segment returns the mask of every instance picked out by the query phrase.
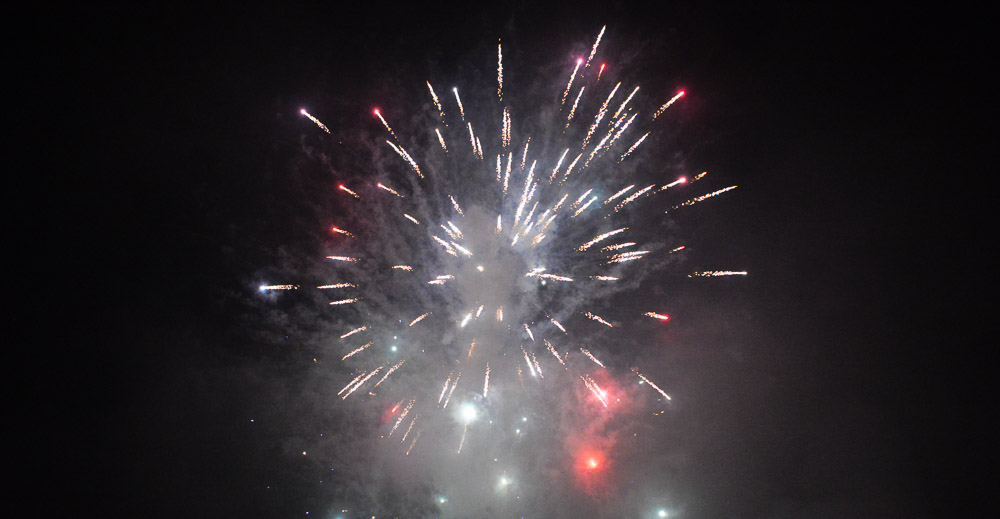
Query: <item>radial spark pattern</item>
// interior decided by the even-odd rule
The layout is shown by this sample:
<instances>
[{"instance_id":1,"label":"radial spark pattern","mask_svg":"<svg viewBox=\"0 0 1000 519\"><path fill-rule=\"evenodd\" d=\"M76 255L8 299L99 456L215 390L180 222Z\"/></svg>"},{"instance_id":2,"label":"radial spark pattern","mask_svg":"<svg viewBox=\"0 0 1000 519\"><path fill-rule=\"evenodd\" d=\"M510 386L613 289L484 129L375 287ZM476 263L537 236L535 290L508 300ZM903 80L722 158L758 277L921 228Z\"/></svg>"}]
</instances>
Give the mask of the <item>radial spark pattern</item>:
<instances>
[{"instance_id":1,"label":"radial spark pattern","mask_svg":"<svg viewBox=\"0 0 1000 519\"><path fill-rule=\"evenodd\" d=\"M327 283L321 286L341 328L328 347L353 372L341 382L340 399L360 399L387 411L378 435L403 457L419 452L424 441L434 456L469 456L470 450L497 452L508 436L520 436L519 418L571 405L593 414L612 413L620 400L614 381L631 380L645 391L638 398L666 403L670 381L615 359L613 344L624 349L631 326L669 326L668 308L612 304L615 293L634 290L650 271L668 264L686 248L666 234L645 228L664 214L728 192L736 186L695 191L685 177L655 178L656 166L635 167L659 130L671 124L669 107L681 101L684 91L651 93L591 68L605 32L603 27L588 55L568 60L559 76L550 78L544 99L524 100L513 83L503 84L503 48L498 43L496 93L465 90L465 106L452 85L453 98L436 95L433 79L426 82L426 99L414 99L413 107L428 106L426 115L403 116L404 107L374 109L371 130L381 132L367 180L339 181L332 190L348 216L331 229ZM745 275L743 271L680 272L682 278ZM289 290L298 284L261 286L261 290ZM330 132L317 118L301 110L318 128ZM565 449L580 449L580 441L565 441ZM596 470L599 464L591 457L586 470Z\"/></svg>"}]
</instances>

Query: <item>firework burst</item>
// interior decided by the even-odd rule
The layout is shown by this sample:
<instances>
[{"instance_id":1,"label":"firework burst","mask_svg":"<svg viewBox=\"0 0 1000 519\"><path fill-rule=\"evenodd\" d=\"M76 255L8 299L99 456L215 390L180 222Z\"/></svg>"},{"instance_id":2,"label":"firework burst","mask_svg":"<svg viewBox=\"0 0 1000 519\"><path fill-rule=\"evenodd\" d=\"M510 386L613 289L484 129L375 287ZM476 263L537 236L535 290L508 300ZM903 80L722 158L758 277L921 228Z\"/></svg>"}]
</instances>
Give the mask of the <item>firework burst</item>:
<instances>
[{"instance_id":1,"label":"firework burst","mask_svg":"<svg viewBox=\"0 0 1000 519\"><path fill-rule=\"evenodd\" d=\"M333 226L327 266L330 277L351 293L330 296L328 303L341 327L329 347L334 357L353 370L337 399L358 399L380 408L405 409L379 433L400 456L421 452L420 442L432 438L447 448L433 448L436 456L465 456L512 432L507 425L514 411L532 407L539 391L557 393L575 399L561 405L586 405L595 413L611 413L618 404L606 376L631 377L648 387L647 399L668 395L641 366L622 366L600 341L631 326L668 326L666 313L612 305L611 296L619 290L634 290L651 269L643 264L663 265L685 246L649 229L636 215L661 215L722 194L736 187L676 195L692 183L680 178L636 179L635 161L652 146L639 146L670 120L667 109L679 101L685 92L661 92L658 96L614 79L612 73L586 73L604 35L603 26L588 56L572 59L551 83L545 98L525 108L515 84L503 84L503 48L498 42L496 93L466 91L466 106L453 86L454 99L438 96L428 80L426 98L413 100L413 107L425 104L432 108L409 124L397 113L405 107L373 109L372 130L380 133L375 169L366 182L352 179L353 189L334 190L354 222L343 222L352 232ZM744 271L683 272L694 277L745 275ZM287 290L296 284L263 286L268 290ZM303 111L321 130L330 130Z\"/></svg>"}]
</instances>

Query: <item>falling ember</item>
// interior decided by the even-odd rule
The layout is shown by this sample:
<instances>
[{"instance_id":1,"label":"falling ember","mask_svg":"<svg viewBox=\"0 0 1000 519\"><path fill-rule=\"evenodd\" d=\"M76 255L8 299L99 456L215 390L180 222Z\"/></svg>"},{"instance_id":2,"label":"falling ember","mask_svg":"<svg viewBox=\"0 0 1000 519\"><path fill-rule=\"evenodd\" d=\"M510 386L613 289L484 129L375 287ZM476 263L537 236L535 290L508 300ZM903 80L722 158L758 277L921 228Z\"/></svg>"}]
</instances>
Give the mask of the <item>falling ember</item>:
<instances>
[{"instance_id":1,"label":"falling ember","mask_svg":"<svg viewBox=\"0 0 1000 519\"><path fill-rule=\"evenodd\" d=\"M378 387L383 382L405 362L405 359L399 362L387 371L373 387Z\"/></svg>"},{"instance_id":2,"label":"falling ember","mask_svg":"<svg viewBox=\"0 0 1000 519\"><path fill-rule=\"evenodd\" d=\"M338 283L336 284L322 285L315 287L318 289L328 289L347 288L356 287L356 285L352 283Z\"/></svg>"},{"instance_id":3,"label":"falling ember","mask_svg":"<svg viewBox=\"0 0 1000 519\"><path fill-rule=\"evenodd\" d=\"M596 130L607 111L607 107L619 87L620 87L621 83L620 81L612 90L602 105L595 118L595 120L590 127L586 136L581 144L581 148L586 148L592 135Z\"/></svg>"},{"instance_id":4,"label":"falling ember","mask_svg":"<svg viewBox=\"0 0 1000 519\"><path fill-rule=\"evenodd\" d=\"M549 183L553 182L566 156L569 151L569 148L566 148L558 160L555 167L553 169L549 179Z\"/></svg>"},{"instance_id":5,"label":"falling ember","mask_svg":"<svg viewBox=\"0 0 1000 519\"><path fill-rule=\"evenodd\" d=\"M340 340L350 336L361 332L366 330L368 326L362 326L358 328L357 328L346 333L340 336Z\"/></svg>"},{"instance_id":6,"label":"falling ember","mask_svg":"<svg viewBox=\"0 0 1000 519\"><path fill-rule=\"evenodd\" d=\"M459 372L453 383L443 404L443 408L447 408L448 403L450 402L451 397L455 390L461 377L461 372Z\"/></svg>"},{"instance_id":7,"label":"falling ember","mask_svg":"<svg viewBox=\"0 0 1000 519\"><path fill-rule=\"evenodd\" d=\"M410 423L406 431L400 441L401 443L404 442L410 433L414 425L419 417L418 413Z\"/></svg>"},{"instance_id":8,"label":"falling ember","mask_svg":"<svg viewBox=\"0 0 1000 519\"><path fill-rule=\"evenodd\" d=\"M658 109L654 114L652 118L654 120L660 115L675 102L680 98L685 95L685 91L681 91L673 97Z\"/></svg>"},{"instance_id":9,"label":"falling ember","mask_svg":"<svg viewBox=\"0 0 1000 519\"><path fill-rule=\"evenodd\" d=\"M619 158L619 162L623 161L627 157L645 140L649 133L647 132L637 141Z\"/></svg>"},{"instance_id":10,"label":"falling ember","mask_svg":"<svg viewBox=\"0 0 1000 519\"><path fill-rule=\"evenodd\" d=\"M581 86L575 101L568 115L565 126L567 129L575 114L575 112L585 88L585 86ZM568 171L566 175L568 177Z\"/></svg>"},{"instance_id":11,"label":"falling ember","mask_svg":"<svg viewBox=\"0 0 1000 519\"><path fill-rule=\"evenodd\" d=\"M599 69L598 74L597 81L600 81L601 77L602 74L605 69L606 64L602 63Z\"/></svg>"},{"instance_id":12,"label":"falling ember","mask_svg":"<svg viewBox=\"0 0 1000 519\"><path fill-rule=\"evenodd\" d=\"M464 108L461 101L458 91L457 87L453 87L453 92L456 99L457 104L459 108L461 120L464 121Z\"/></svg>"},{"instance_id":13,"label":"falling ember","mask_svg":"<svg viewBox=\"0 0 1000 519\"><path fill-rule=\"evenodd\" d=\"M620 106L619 108L612 117L612 119L617 119L619 115L625 108L640 88L639 86L636 86L630 94Z\"/></svg>"},{"instance_id":14,"label":"falling ember","mask_svg":"<svg viewBox=\"0 0 1000 519\"><path fill-rule=\"evenodd\" d=\"M623 195L627 192L636 186L633 184L622 189L614 194L604 201L603 205L605 205L613 201Z\"/></svg>"},{"instance_id":15,"label":"falling ember","mask_svg":"<svg viewBox=\"0 0 1000 519\"><path fill-rule=\"evenodd\" d=\"M571 73L569 81L563 94L561 100L561 104L564 104L567 96L571 88L573 82L580 67L583 62L583 58L577 58L576 65L572 73Z\"/></svg>"},{"instance_id":16,"label":"falling ember","mask_svg":"<svg viewBox=\"0 0 1000 519\"><path fill-rule=\"evenodd\" d=\"M476 144L476 137L474 132L472 126L471 122L468 122L467 125L470 137L470 141L472 149L474 155L478 155L477 145Z\"/></svg>"},{"instance_id":17,"label":"falling ember","mask_svg":"<svg viewBox=\"0 0 1000 519\"><path fill-rule=\"evenodd\" d=\"M629 227L625 227L618 229L601 234L596 237L590 241L584 244L576 249L581 252L586 250L595 244L609 237L625 231Z\"/></svg>"},{"instance_id":18,"label":"falling ember","mask_svg":"<svg viewBox=\"0 0 1000 519\"><path fill-rule=\"evenodd\" d=\"M426 318L427 316L431 315L431 312L427 312L419 316L409 323L410 328L411 327L415 324Z\"/></svg>"},{"instance_id":19,"label":"falling ember","mask_svg":"<svg viewBox=\"0 0 1000 519\"><path fill-rule=\"evenodd\" d=\"M713 197L736 188L738 186L733 185L692 199L677 205L670 209L673 210L685 206L691 206L706 199Z\"/></svg>"},{"instance_id":20,"label":"falling ember","mask_svg":"<svg viewBox=\"0 0 1000 519\"><path fill-rule=\"evenodd\" d=\"M367 374L363 372L358 375L349 383L336 395L340 396L341 395L359 381L363 377ZM395 412L395 409L392 411Z\"/></svg>"},{"instance_id":21,"label":"falling ember","mask_svg":"<svg viewBox=\"0 0 1000 519\"><path fill-rule=\"evenodd\" d=\"M377 187L386 191L400 198L404 198L405 197L393 189L381 183L377 183Z\"/></svg>"},{"instance_id":22,"label":"falling ember","mask_svg":"<svg viewBox=\"0 0 1000 519\"><path fill-rule=\"evenodd\" d=\"M535 368L527 352L526 352L522 346L521 350L523 354L525 362L528 367L532 377L537 377L537 372L536 374Z\"/></svg>"},{"instance_id":23,"label":"falling ember","mask_svg":"<svg viewBox=\"0 0 1000 519\"><path fill-rule=\"evenodd\" d=\"M337 261L352 262L357 262L358 260L357 258L344 256L326 256L326 259L329 259Z\"/></svg>"},{"instance_id":24,"label":"falling ember","mask_svg":"<svg viewBox=\"0 0 1000 519\"><path fill-rule=\"evenodd\" d=\"M329 129L320 121L316 118L310 114L304 109L300 109L300 113L308 118L313 122L320 128L326 132L326 133L330 134Z\"/></svg>"},{"instance_id":25,"label":"falling ember","mask_svg":"<svg viewBox=\"0 0 1000 519\"><path fill-rule=\"evenodd\" d=\"M438 138L440 144L443 150L444 150L447 154L448 150L443 137L441 134L439 129L435 128L435 132Z\"/></svg>"},{"instance_id":26,"label":"falling ember","mask_svg":"<svg viewBox=\"0 0 1000 519\"><path fill-rule=\"evenodd\" d=\"M358 298L349 298L351 299L346 299L335 301L329 302L329 305L339 305L350 304L358 301L360 299Z\"/></svg>"},{"instance_id":27,"label":"falling ember","mask_svg":"<svg viewBox=\"0 0 1000 519\"><path fill-rule=\"evenodd\" d=\"M499 38L498 41L498 62L497 71L498 87L497 92L499 100L503 100L503 79L502 56L502 48Z\"/></svg>"},{"instance_id":28,"label":"falling ember","mask_svg":"<svg viewBox=\"0 0 1000 519\"><path fill-rule=\"evenodd\" d=\"M604 407L608 407L608 404L605 391L588 375L581 375L580 377L583 381L587 389L591 391L603 405Z\"/></svg>"},{"instance_id":29,"label":"falling ember","mask_svg":"<svg viewBox=\"0 0 1000 519\"><path fill-rule=\"evenodd\" d=\"M609 245L601 248L601 251L606 251L619 250L619 249L631 246L635 246L637 244L634 242L627 242L623 243Z\"/></svg>"},{"instance_id":30,"label":"falling ember","mask_svg":"<svg viewBox=\"0 0 1000 519\"><path fill-rule=\"evenodd\" d=\"M392 435L405 418L409 412L413 407L415 400L411 399L406 407L400 415L391 429L389 434L390 438Z\"/></svg>"},{"instance_id":31,"label":"falling ember","mask_svg":"<svg viewBox=\"0 0 1000 519\"><path fill-rule=\"evenodd\" d=\"M484 382L483 397L485 398L488 394L489 385L490 371L489 363L487 361L486 365Z\"/></svg>"},{"instance_id":32,"label":"falling ember","mask_svg":"<svg viewBox=\"0 0 1000 519\"><path fill-rule=\"evenodd\" d=\"M392 269L397 270L412 271L414 267L407 265L395 265L391 267Z\"/></svg>"},{"instance_id":33,"label":"falling ember","mask_svg":"<svg viewBox=\"0 0 1000 519\"><path fill-rule=\"evenodd\" d=\"M686 177L681 176L683 177L680 177L676 180L675 181L665 185L660 188L660 191L662 191L675 186L675 185L682 184L686 183L687 181Z\"/></svg>"},{"instance_id":34,"label":"falling ember","mask_svg":"<svg viewBox=\"0 0 1000 519\"><path fill-rule=\"evenodd\" d=\"M585 312L584 315L593 320L605 325L609 327L609 328L614 326L599 316L590 312Z\"/></svg>"},{"instance_id":35,"label":"falling ember","mask_svg":"<svg viewBox=\"0 0 1000 519\"><path fill-rule=\"evenodd\" d=\"M348 391L341 396L342 400L345 399L353 393L357 389L361 386L368 380L380 371L383 368L380 366L368 374L358 382L354 383L352 388L349 384L350 389L344 388Z\"/></svg>"},{"instance_id":36,"label":"falling ember","mask_svg":"<svg viewBox=\"0 0 1000 519\"><path fill-rule=\"evenodd\" d=\"M373 343L369 341L369 342L359 347L354 350L343 356L341 360L343 361L352 356L360 352L368 347Z\"/></svg>"},{"instance_id":37,"label":"falling ember","mask_svg":"<svg viewBox=\"0 0 1000 519\"><path fill-rule=\"evenodd\" d=\"M688 275L688 277L710 277L733 276L745 276L749 273L746 271L704 271L702 272L696 272Z\"/></svg>"},{"instance_id":38,"label":"falling ember","mask_svg":"<svg viewBox=\"0 0 1000 519\"><path fill-rule=\"evenodd\" d=\"M620 253L614 254L607 262L607 264L620 263L637 260L642 258L646 254L651 251L645 250L641 251L631 251Z\"/></svg>"},{"instance_id":39,"label":"falling ember","mask_svg":"<svg viewBox=\"0 0 1000 519\"><path fill-rule=\"evenodd\" d=\"M439 398L438 403L440 404L442 401L447 391L453 375L455 373L451 372L445 382L440 395Z\"/></svg>"},{"instance_id":40,"label":"falling ember","mask_svg":"<svg viewBox=\"0 0 1000 519\"><path fill-rule=\"evenodd\" d=\"M282 285L262 285L258 287L260 291L279 290L294 290L299 288L299 285L289 284L284 284Z\"/></svg>"},{"instance_id":41,"label":"falling ember","mask_svg":"<svg viewBox=\"0 0 1000 519\"><path fill-rule=\"evenodd\" d=\"M511 136L511 120L509 111L505 106L503 113L501 135L502 144L503 148L507 148L510 144ZM498 178L499 176L499 159L500 155L498 155Z\"/></svg>"},{"instance_id":42,"label":"falling ember","mask_svg":"<svg viewBox=\"0 0 1000 519\"><path fill-rule=\"evenodd\" d=\"M647 312L642 315L665 321L670 320L669 316L666 315L653 312Z\"/></svg>"},{"instance_id":43,"label":"falling ember","mask_svg":"<svg viewBox=\"0 0 1000 519\"><path fill-rule=\"evenodd\" d=\"M342 234L349 237L355 237L353 234L338 227L334 226L333 225L330 229L331 232Z\"/></svg>"},{"instance_id":44,"label":"falling ember","mask_svg":"<svg viewBox=\"0 0 1000 519\"><path fill-rule=\"evenodd\" d=\"M589 350L580 347L580 351L591 360L598 365L603 368L605 367L604 364L599 361Z\"/></svg>"},{"instance_id":45,"label":"falling ember","mask_svg":"<svg viewBox=\"0 0 1000 519\"><path fill-rule=\"evenodd\" d=\"M632 371L641 379L647 384L662 395L662 396L668 400L672 400L670 396L661 389L655 384L638 371L636 368L632 368Z\"/></svg>"},{"instance_id":46,"label":"falling ember","mask_svg":"<svg viewBox=\"0 0 1000 519\"><path fill-rule=\"evenodd\" d=\"M412 216L408 214L404 213L403 216L412 222L417 225L420 225L420 223L417 219Z\"/></svg>"},{"instance_id":47,"label":"falling ember","mask_svg":"<svg viewBox=\"0 0 1000 519\"><path fill-rule=\"evenodd\" d=\"M440 102L438 97L428 80L427 85L435 105L440 113L440 117L444 120L445 114L443 108Z\"/></svg>"},{"instance_id":48,"label":"falling ember","mask_svg":"<svg viewBox=\"0 0 1000 519\"><path fill-rule=\"evenodd\" d=\"M385 119L381 114L379 109L375 108L373 111L374 115L376 115L385 127L392 137L398 141L397 137Z\"/></svg>"},{"instance_id":49,"label":"falling ember","mask_svg":"<svg viewBox=\"0 0 1000 519\"><path fill-rule=\"evenodd\" d=\"M338 185L338 189L347 193L351 195L356 199L360 199L360 196L355 192L348 188L343 185Z\"/></svg>"},{"instance_id":50,"label":"falling ember","mask_svg":"<svg viewBox=\"0 0 1000 519\"><path fill-rule=\"evenodd\" d=\"M406 456L408 456L419 438L422 431L423 430L418 430L416 434L408 448L405 453Z\"/></svg>"},{"instance_id":51,"label":"falling ember","mask_svg":"<svg viewBox=\"0 0 1000 519\"><path fill-rule=\"evenodd\" d=\"M650 185L643 189L634 193L625 199L615 206L614 212L618 212L626 205L650 191L656 185Z\"/></svg>"},{"instance_id":52,"label":"falling ember","mask_svg":"<svg viewBox=\"0 0 1000 519\"><path fill-rule=\"evenodd\" d=\"M602 28L593 46L590 54L587 59L585 67L589 67L591 61L596 53L598 47L600 43L606 28L606 25L601 27Z\"/></svg>"},{"instance_id":53,"label":"falling ember","mask_svg":"<svg viewBox=\"0 0 1000 519\"><path fill-rule=\"evenodd\" d=\"M457 454L460 454L464 445L468 428L468 424L466 424L463 428L463 429L460 442L458 447Z\"/></svg>"},{"instance_id":54,"label":"falling ember","mask_svg":"<svg viewBox=\"0 0 1000 519\"><path fill-rule=\"evenodd\" d=\"M387 140L386 143L390 145L393 149L399 155L410 164L411 168L415 171L419 178L423 179L424 177L419 167L413 159L405 149Z\"/></svg>"},{"instance_id":55,"label":"falling ember","mask_svg":"<svg viewBox=\"0 0 1000 519\"><path fill-rule=\"evenodd\" d=\"M547 349L556 359L561 365L565 366L564 359L560 356L551 343L547 340L543 340L544 344L545 344Z\"/></svg>"},{"instance_id":56,"label":"falling ember","mask_svg":"<svg viewBox=\"0 0 1000 519\"><path fill-rule=\"evenodd\" d=\"M460 215L464 216L464 213L458 203L452 195L449 195L449 198L452 204L455 209L459 214Z\"/></svg>"},{"instance_id":57,"label":"falling ember","mask_svg":"<svg viewBox=\"0 0 1000 519\"><path fill-rule=\"evenodd\" d=\"M549 320L561 331L565 334L567 333L565 329L559 322L554 319L549 318L551 319Z\"/></svg>"},{"instance_id":58,"label":"falling ember","mask_svg":"<svg viewBox=\"0 0 1000 519\"><path fill-rule=\"evenodd\" d=\"M581 213L595 201L597 200L597 196L594 196L585 204L575 211L571 217L571 218L575 218L577 216Z\"/></svg>"}]
</instances>

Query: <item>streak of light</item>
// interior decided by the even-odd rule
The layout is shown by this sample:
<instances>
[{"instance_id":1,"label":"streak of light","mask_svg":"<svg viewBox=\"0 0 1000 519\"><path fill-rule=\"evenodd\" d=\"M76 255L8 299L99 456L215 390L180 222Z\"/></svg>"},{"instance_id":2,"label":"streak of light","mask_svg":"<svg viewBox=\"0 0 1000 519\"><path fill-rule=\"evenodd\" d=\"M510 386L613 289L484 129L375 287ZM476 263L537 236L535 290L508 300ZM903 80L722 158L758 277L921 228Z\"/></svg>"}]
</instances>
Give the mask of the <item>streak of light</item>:
<instances>
[{"instance_id":1,"label":"streak of light","mask_svg":"<svg viewBox=\"0 0 1000 519\"><path fill-rule=\"evenodd\" d=\"M749 273L746 271L730 271L708 271L696 272L688 275L688 277L710 277L733 276L745 276Z\"/></svg>"},{"instance_id":2,"label":"streak of light","mask_svg":"<svg viewBox=\"0 0 1000 519\"><path fill-rule=\"evenodd\" d=\"M320 128L326 132L326 133L330 134L330 130L320 121L316 118L310 114L304 109L300 109L300 113L308 118L313 122Z\"/></svg>"},{"instance_id":3,"label":"streak of light","mask_svg":"<svg viewBox=\"0 0 1000 519\"><path fill-rule=\"evenodd\" d=\"M431 313L430 311L419 316L409 323L410 328L411 327L422 320L432 314Z\"/></svg>"},{"instance_id":4,"label":"streak of light","mask_svg":"<svg viewBox=\"0 0 1000 519\"><path fill-rule=\"evenodd\" d=\"M647 384L658 392L664 397L668 400L672 400L670 396L661 389L655 384L637 370L637 368L632 368L632 371L641 379Z\"/></svg>"},{"instance_id":5,"label":"streak of light","mask_svg":"<svg viewBox=\"0 0 1000 519\"><path fill-rule=\"evenodd\" d=\"M586 356L591 360L601 367L605 369L605 365L598 360L590 351L581 347L580 350Z\"/></svg>"},{"instance_id":6,"label":"streak of light","mask_svg":"<svg viewBox=\"0 0 1000 519\"><path fill-rule=\"evenodd\" d=\"M361 346L360 346L354 350L343 356L341 360L343 361L352 356L362 351L371 345L372 343L370 340L369 342Z\"/></svg>"},{"instance_id":7,"label":"streak of light","mask_svg":"<svg viewBox=\"0 0 1000 519\"><path fill-rule=\"evenodd\" d=\"M609 327L613 327L613 325L599 316L590 312L585 312L584 315L593 320L605 325Z\"/></svg>"},{"instance_id":8,"label":"streak of light","mask_svg":"<svg viewBox=\"0 0 1000 519\"><path fill-rule=\"evenodd\" d=\"M404 198L404 195L403 195L391 188L381 183L377 183L377 187L386 191L400 198Z\"/></svg>"},{"instance_id":9,"label":"streak of light","mask_svg":"<svg viewBox=\"0 0 1000 519\"><path fill-rule=\"evenodd\" d=\"M736 188L738 186L733 185L692 199L677 205L670 209L673 210L685 206L690 206L707 199L721 194Z\"/></svg>"},{"instance_id":10,"label":"streak of light","mask_svg":"<svg viewBox=\"0 0 1000 519\"><path fill-rule=\"evenodd\" d=\"M338 189L347 193L351 195L356 199L360 199L360 196L355 192L348 188L343 185L338 185Z\"/></svg>"},{"instance_id":11,"label":"streak of light","mask_svg":"<svg viewBox=\"0 0 1000 519\"><path fill-rule=\"evenodd\" d=\"M655 112L652 118L653 121L675 102L680 98L685 95L685 91L681 91L670 99Z\"/></svg>"},{"instance_id":12,"label":"streak of light","mask_svg":"<svg viewBox=\"0 0 1000 519\"><path fill-rule=\"evenodd\" d=\"M584 251L588 249L595 244L609 237L625 231L629 227L625 227L604 233L599 235L593 239L577 248L578 251Z\"/></svg>"},{"instance_id":13,"label":"streak of light","mask_svg":"<svg viewBox=\"0 0 1000 519\"><path fill-rule=\"evenodd\" d=\"M366 330L368 326L362 326L358 328L357 328L346 333L340 336L341 339L343 339L350 336L355 334Z\"/></svg>"}]
</instances>

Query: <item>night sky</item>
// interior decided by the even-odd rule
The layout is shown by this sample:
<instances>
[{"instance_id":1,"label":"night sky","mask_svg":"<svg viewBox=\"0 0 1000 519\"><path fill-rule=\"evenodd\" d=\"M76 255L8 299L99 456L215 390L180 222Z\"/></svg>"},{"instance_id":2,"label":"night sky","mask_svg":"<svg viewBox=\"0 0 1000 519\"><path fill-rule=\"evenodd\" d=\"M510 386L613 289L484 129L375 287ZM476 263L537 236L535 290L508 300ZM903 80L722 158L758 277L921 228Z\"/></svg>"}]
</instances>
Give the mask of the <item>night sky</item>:
<instances>
[{"instance_id":1,"label":"night sky","mask_svg":"<svg viewBox=\"0 0 1000 519\"><path fill-rule=\"evenodd\" d=\"M676 398L666 407L648 401L637 419L652 440L618 447L614 496L560 493L536 513L517 508L481 510L468 517L653 517L661 507L680 517L932 517L968 506L986 485L967 481L984 417L968 403L986 379L953 375L967 342L945 331L964 310L941 272L960 273L967 250L950 220L953 199L985 202L984 188L958 170L958 158L944 169L932 157L957 154L964 138L950 114L975 106L972 98L939 101L969 67L984 66L982 34L936 12L866 7L671 5L640 9L619 1L554 10L531 3L392 8L363 5L96 8L37 19L47 44L24 52L46 56L18 77L48 101L38 160L53 171L36 179L46 215L26 218L44 259L34 266L46 290L31 289L22 325L49 337L31 356L39 361L24 391L39 397L32 413L30 449L28 486L49 494L38 506L159 517L320 517L369 517L375 500L388 517L455 517L433 500L448 490L409 460L401 466L367 450L379 448L358 404L326 399L314 361L328 329L313 322L328 309L299 294L263 297L255 288L263 282L292 282L332 250L327 227L346 211L333 193L338 181L365 178L364 168L325 167L321 162L363 164L368 151L357 142L385 139L371 108L387 105L400 114L430 109L424 80L433 77L442 98L452 81L476 78L495 88L496 40L503 38L508 88L547 82L564 85L572 58L589 48L602 25L608 25L601 49L620 59L607 72L667 93L684 88L670 142L688 170L711 172L694 194L736 183L738 191L693 207L670 223L696 252L680 270L648 277L641 290L672 313L669 328L640 328L616 354L621 377L636 359ZM745 279L679 280L678 272L716 268L750 271ZM304 106L336 133L358 128L353 141L336 144L297 112ZM317 436L352 437L343 450Z\"/></svg>"}]
</instances>

